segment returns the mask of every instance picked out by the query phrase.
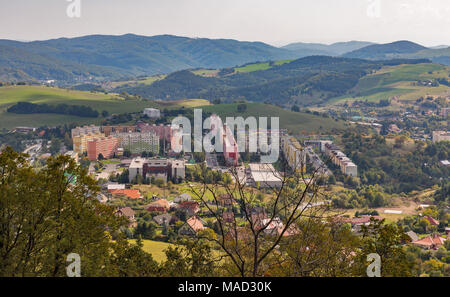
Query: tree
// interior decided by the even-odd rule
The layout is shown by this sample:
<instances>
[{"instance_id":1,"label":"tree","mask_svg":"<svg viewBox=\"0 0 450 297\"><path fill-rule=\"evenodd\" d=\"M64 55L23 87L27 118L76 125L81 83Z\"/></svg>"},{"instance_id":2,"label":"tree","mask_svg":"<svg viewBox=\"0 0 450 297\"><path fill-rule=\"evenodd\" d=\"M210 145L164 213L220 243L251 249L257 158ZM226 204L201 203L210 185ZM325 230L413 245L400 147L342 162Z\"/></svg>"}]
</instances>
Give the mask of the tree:
<instances>
[{"instance_id":1,"label":"tree","mask_svg":"<svg viewBox=\"0 0 450 297\"><path fill-rule=\"evenodd\" d=\"M302 207L316 201L319 188L316 182L318 176L314 172L308 180L302 172L289 175L285 172L281 174L281 188L268 188L273 197L267 205L262 209L257 206L257 191L246 186L240 179L236 168L230 169L235 183L225 183L220 179L211 178L210 173L204 166L200 166L202 171L201 176L202 185L199 187L191 186L191 190L194 196L217 222L219 232L217 238L207 237L200 237L216 244L225 256L226 269L231 275L248 276L262 276L266 274L271 266L271 259L278 253L277 246L283 244L285 237L297 233L296 224L304 218L306 207ZM233 206L233 204L239 207L223 208L222 198L224 194ZM317 207L313 212L316 217L321 217L319 213L327 207ZM230 211L234 214L231 221L225 218L224 213ZM238 215L242 217L244 224L239 224L237 220ZM274 229L268 227L273 225L279 226Z\"/></svg>"},{"instance_id":2,"label":"tree","mask_svg":"<svg viewBox=\"0 0 450 297\"><path fill-rule=\"evenodd\" d=\"M61 141L59 139L55 138L53 138L51 142L51 143L49 151L52 155L55 155L59 153L61 146Z\"/></svg>"},{"instance_id":3,"label":"tree","mask_svg":"<svg viewBox=\"0 0 450 297\"><path fill-rule=\"evenodd\" d=\"M101 152L98 156L98 160L101 160L99 161L104 160L105 160L105 159L102 153Z\"/></svg>"},{"instance_id":4,"label":"tree","mask_svg":"<svg viewBox=\"0 0 450 297\"><path fill-rule=\"evenodd\" d=\"M108 117L109 116L109 112L105 110L103 110L102 113L102 117Z\"/></svg>"},{"instance_id":5,"label":"tree","mask_svg":"<svg viewBox=\"0 0 450 297\"><path fill-rule=\"evenodd\" d=\"M49 157L45 167L38 171L34 170L26 160L27 155L17 153L8 147L0 155L0 276L66 276L67 254L77 253L81 256L82 276L149 276L157 274L157 264L149 255L144 253L141 247L130 246L120 230L128 225L127 219L116 216L114 208L99 203L96 198L99 188L95 180L88 175L86 169L78 165L68 156Z\"/></svg>"},{"instance_id":6,"label":"tree","mask_svg":"<svg viewBox=\"0 0 450 297\"><path fill-rule=\"evenodd\" d=\"M238 104L237 107L237 111L241 113L245 112L247 109L247 105L245 104Z\"/></svg>"},{"instance_id":7,"label":"tree","mask_svg":"<svg viewBox=\"0 0 450 297\"><path fill-rule=\"evenodd\" d=\"M131 156L131 151L130 151L126 149L125 151L124 149L123 156L128 158L129 157Z\"/></svg>"}]
</instances>

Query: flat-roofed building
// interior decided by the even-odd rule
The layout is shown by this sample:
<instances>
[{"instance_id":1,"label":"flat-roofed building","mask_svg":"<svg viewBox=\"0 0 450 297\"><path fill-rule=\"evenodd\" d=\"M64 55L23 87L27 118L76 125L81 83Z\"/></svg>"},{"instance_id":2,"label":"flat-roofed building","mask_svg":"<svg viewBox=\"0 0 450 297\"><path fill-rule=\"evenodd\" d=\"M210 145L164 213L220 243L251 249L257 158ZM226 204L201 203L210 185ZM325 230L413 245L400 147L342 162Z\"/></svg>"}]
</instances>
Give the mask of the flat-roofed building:
<instances>
[{"instance_id":1,"label":"flat-roofed building","mask_svg":"<svg viewBox=\"0 0 450 297\"><path fill-rule=\"evenodd\" d=\"M147 160L147 159L139 157L132 159L132 160L129 166L129 182L131 182L139 175L144 176L144 172L143 171L144 165Z\"/></svg>"},{"instance_id":2,"label":"flat-roofed building","mask_svg":"<svg viewBox=\"0 0 450 297\"><path fill-rule=\"evenodd\" d=\"M76 136L84 135L89 134L97 134L101 133L101 128L98 126L92 125L87 126L77 127L71 130L71 137L73 138Z\"/></svg>"},{"instance_id":3,"label":"flat-roofed building","mask_svg":"<svg viewBox=\"0 0 450 297\"><path fill-rule=\"evenodd\" d=\"M224 126L223 143L223 152L226 164L229 166L237 166L239 157L238 148L238 146L236 142L233 134L230 128L225 124Z\"/></svg>"},{"instance_id":4,"label":"flat-roofed building","mask_svg":"<svg viewBox=\"0 0 450 297\"><path fill-rule=\"evenodd\" d=\"M264 188L279 188L282 186L283 178L281 174L277 171L275 169L272 164L254 163L249 164L249 169L251 178L248 183L255 187Z\"/></svg>"},{"instance_id":5,"label":"flat-roofed building","mask_svg":"<svg viewBox=\"0 0 450 297\"><path fill-rule=\"evenodd\" d=\"M159 137L155 133L149 132L127 132L123 133L113 133L112 136L119 138L119 145L125 150L129 150L133 154L140 154L144 152L150 152L156 155L160 154L159 153L160 145Z\"/></svg>"},{"instance_id":6,"label":"flat-roofed building","mask_svg":"<svg viewBox=\"0 0 450 297\"><path fill-rule=\"evenodd\" d=\"M145 108L143 113L150 118L155 119L160 118L161 114L159 109L151 108Z\"/></svg>"},{"instance_id":7,"label":"flat-roofed building","mask_svg":"<svg viewBox=\"0 0 450 297\"><path fill-rule=\"evenodd\" d=\"M450 141L450 132L448 131L433 131L432 135L433 141L433 143L435 143L443 141Z\"/></svg>"},{"instance_id":8,"label":"flat-roofed building","mask_svg":"<svg viewBox=\"0 0 450 297\"><path fill-rule=\"evenodd\" d=\"M99 155L102 155L106 159L111 158L114 154L117 148L118 148L119 142L118 138L111 136L107 137L95 138L88 141L88 149L87 151L89 160L94 161L98 159Z\"/></svg>"},{"instance_id":9,"label":"flat-roofed building","mask_svg":"<svg viewBox=\"0 0 450 297\"><path fill-rule=\"evenodd\" d=\"M285 135L282 139L282 143L283 153L288 164L290 168L294 171L306 171L306 154L304 149L297 140L297 139L289 135Z\"/></svg>"},{"instance_id":10,"label":"flat-roofed building","mask_svg":"<svg viewBox=\"0 0 450 297\"><path fill-rule=\"evenodd\" d=\"M94 133L82 134L75 136L72 138L73 142L73 149L75 153L82 154L88 151L88 142L93 139L105 137L106 136L102 133L98 132L99 133Z\"/></svg>"},{"instance_id":11,"label":"flat-roofed building","mask_svg":"<svg viewBox=\"0 0 450 297\"><path fill-rule=\"evenodd\" d=\"M129 181L131 182L135 180L136 176L140 175L144 178L150 178L161 179L166 182L172 178L180 178L184 180L185 176L185 164L184 160L172 160L160 158L143 158L139 157L133 159L129 167Z\"/></svg>"},{"instance_id":12,"label":"flat-roofed building","mask_svg":"<svg viewBox=\"0 0 450 297\"><path fill-rule=\"evenodd\" d=\"M183 160L171 160L171 172L172 178L185 180L185 161Z\"/></svg>"},{"instance_id":13,"label":"flat-roofed building","mask_svg":"<svg viewBox=\"0 0 450 297\"><path fill-rule=\"evenodd\" d=\"M154 124L152 125L144 123L138 123L137 126L141 132L145 133L150 132L155 133L160 139L164 139L166 141L170 143L172 138L173 132L171 125L164 125L162 124L158 125Z\"/></svg>"},{"instance_id":14,"label":"flat-roofed building","mask_svg":"<svg viewBox=\"0 0 450 297\"><path fill-rule=\"evenodd\" d=\"M118 126L102 126L101 128L101 132L102 132L106 135L104 136L109 136L113 134L114 133L121 133L136 132L137 130L137 126L122 126L116 125Z\"/></svg>"}]
</instances>

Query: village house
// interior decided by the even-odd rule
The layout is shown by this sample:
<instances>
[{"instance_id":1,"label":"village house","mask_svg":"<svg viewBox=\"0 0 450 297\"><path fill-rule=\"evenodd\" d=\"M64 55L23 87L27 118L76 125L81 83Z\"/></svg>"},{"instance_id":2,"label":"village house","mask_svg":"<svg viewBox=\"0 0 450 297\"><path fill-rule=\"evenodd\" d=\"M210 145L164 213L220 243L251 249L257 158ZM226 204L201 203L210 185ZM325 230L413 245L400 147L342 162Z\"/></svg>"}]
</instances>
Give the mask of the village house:
<instances>
[{"instance_id":1,"label":"village house","mask_svg":"<svg viewBox=\"0 0 450 297\"><path fill-rule=\"evenodd\" d=\"M152 212L162 212L166 213L170 208L169 202L168 201L164 199L160 199L144 207L147 211Z\"/></svg>"},{"instance_id":2,"label":"village house","mask_svg":"<svg viewBox=\"0 0 450 297\"><path fill-rule=\"evenodd\" d=\"M429 222L431 226L437 226L439 225L439 221L430 216L425 216L425 219Z\"/></svg>"},{"instance_id":3,"label":"village house","mask_svg":"<svg viewBox=\"0 0 450 297\"><path fill-rule=\"evenodd\" d=\"M233 197L229 194L221 194L215 199L217 199L217 203L219 206L228 207L232 206L234 202L233 199Z\"/></svg>"},{"instance_id":4,"label":"village house","mask_svg":"<svg viewBox=\"0 0 450 297\"><path fill-rule=\"evenodd\" d=\"M178 209L185 211L187 216L192 216L196 214L200 211L200 207L198 203L194 201L184 201L179 204Z\"/></svg>"},{"instance_id":5,"label":"village house","mask_svg":"<svg viewBox=\"0 0 450 297\"><path fill-rule=\"evenodd\" d=\"M154 217L153 219L158 225L162 225L164 224L168 225L172 223L173 223L175 217L172 216L172 215L165 213L167 214L162 214Z\"/></svg>"},{"instance_id":6,"label":"village house","mask_svg":"<svg viewBox=\"0 0 450 297\"><path fill-rule=\"evenodd\" d=\"M436 250L443 245L444 245L446 239L442 238L439 234L434 234L429 236L428 236L419 240L412 242L413 245L426 249L429 249Z\"/></svg>"},{"instance_id":7,"label":"village house","mask_svg":"<svg viewBox=\"0 0 450 297\"><path fill-rule=\"evenodd\" d=\"M136 219L135 218L135 214L134 210L129 207L122 207L124 208L119 208L116 213L116 215L126 217L129 221L130 222L129 227L136 227L137 225Z\"/></svg>"},{"instance_id":8,"label":"village house","mask_svg":"<svg viewBox=\"0 0 450 297\"><path fill-rule=\"evenodd\" d=\"M191 216L186 222L179 230L179 235L194 236L200 231L206 229L204 226L206 223L200 218L196 216Z\"/></svg>"},{"instance_id":9,"label":"village house","mask_svg":"<svg viewBox=\"0 0 450 297\"><path fill-rule=\"evenodd\" d=\"M190 201L192 200L191 195L187 194L188 193L184 193L180 195L176 197L175 197L173 201L176 203L182 203L180 202Z\"/></svg>"}]
</instances>

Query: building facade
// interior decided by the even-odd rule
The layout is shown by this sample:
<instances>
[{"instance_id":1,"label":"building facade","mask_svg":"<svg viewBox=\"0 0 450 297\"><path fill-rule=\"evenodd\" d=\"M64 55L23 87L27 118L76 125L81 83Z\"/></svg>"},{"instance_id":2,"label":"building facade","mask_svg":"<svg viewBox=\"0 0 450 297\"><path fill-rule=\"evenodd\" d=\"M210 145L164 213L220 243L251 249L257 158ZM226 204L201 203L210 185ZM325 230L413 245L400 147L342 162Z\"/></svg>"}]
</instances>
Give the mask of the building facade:
<instances>
[{"instance_id":1,"label":"building facade","mask_svg":"<svg viewBox=\"0 0 450 297\"><path fill-rule=\"evenodd\" d=\"M298 172L306 170L306 154L304 149L302 145L298 142L296 138L288 135L285 135L282 139L281 143L282 145L283 153L288 164L290 168L294 171Z\"/></svg>"},{"instance_id":2,"label":"building facade","mask_svg":"<svg viewBox=\"0 0 450 297\"><path fill-rule=\"evenodd\" d=\"M89 160L93 161L97 160L100 154L106 159L111 158L114 154L119 144L118 138L110 136L109 137L95 138L91 140L88 141L88 147L87 151L88 157Z\"/></svg>"},{"instance_id":3,"label":"building facade","mask_svg":"<svg viewBox=\"0 0 450 297\"><path fill-rule=\"evenodd\" d=\"M160 118L161 114L159 109L149 108L145 108L144 111L144 115L149 116L147 117L155 119Z\"/></svg>"},{"instance_id":4,"label":"building facade","mask_svg":"<svg viewBox=\"0 0 450 297\"><path fill-rule=\"evenodd\" d=\"M73 138L76 136L84 135L89 134L97 134L101 133L101 129L99 126L91 125L89 126L77 127L71 130L71 137Z\"/></svg>"},{"instance_id":5,"label":"building facade","mask_svg":"<svg viewBox=\"0 0 450 297\"><path fill-rule=\"evenodd\" d=\"M126 133L112 133L113 136L119 138L119 145L125 150L129 150L133 154L139 154L143 152L150 152L156 155L159 154L160 147L160 143L159 138L155 133L147 132L130 132Z\"/></svg>"},{"instance_id":6,"label":"building facade","mask_svg":"<svg viewBox=\"0 0 450 297\"><path fill-rule=\"evenodd\" d=\"M77 135L72 138L73 142L73 151L79 154L82 154L88 151L88 143L89 141L97 138L102 138L106 136L102 133L98 132L99 133L93 133L83 134Z\"/></svg>"},{"instance_id":7,"label":"building facade","mask_svg":"<svg viewBox=\"0 0 450 297\"><path fill-rule=\"evenodd\" d=\"M448 131L433 131L432 135L433 141L433 143L435 143L443 141L450 141L450 132Z\"/></svg>"}]
</instances>

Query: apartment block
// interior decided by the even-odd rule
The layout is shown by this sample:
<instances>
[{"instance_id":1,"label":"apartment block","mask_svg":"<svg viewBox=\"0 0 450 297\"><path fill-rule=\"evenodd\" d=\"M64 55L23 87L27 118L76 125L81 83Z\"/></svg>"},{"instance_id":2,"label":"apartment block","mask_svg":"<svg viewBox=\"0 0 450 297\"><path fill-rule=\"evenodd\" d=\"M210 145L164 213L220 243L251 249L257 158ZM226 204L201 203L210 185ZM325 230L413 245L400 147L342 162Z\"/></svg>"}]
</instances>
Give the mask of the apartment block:
<instances>
[{"instance_id":1,"label":"apartment block","mask_svg":"<svg viewBox=\"0 0 450 297\"><path fill-rule=\"evenodd\" d=\"M97 138L102 138L106 136L102 133L99 132L95 133L82 134L75 136L72 138L73 142L73 151L79 154L82 154L88 151L88 143L89 141Z\"/></svg>"},{"instance_id":2,"label":"apartment block","mask_svg":"<svg viewBox=\"0 0 450 297\"><path fill-rule=\"evenodd\" d=\"M153 133L157 135L160 139L164 139L166 141L170 143L173 134L172 127L169 125L162 125L164 124L156 125L154 124L152 125L144 123L138 123L137 126L142 133Z\"/></svg>"},{"instance_id":3,"label":"apartment block","mask_svg":"<svg viewBox=\"0 0 450 297\"><path fill-rule=\"evenodd\" d=\"M302 145L298 142L296 138L288 135L285 135L282 139L281 143L284 155L290 168L295 171L306 171L306 154L304 149Z\"/></svg>"},{"instance_id":4,"label":"apartment block","mask_svg":"<svg viewBox=\"0 0 450 297\"><path fill-rule=\"evenodd\" d=\"M129 150L133 154L139 154L143 152L151 152L155 154L155 155L159 154L160 146L160 139L155 133L149 132L127 132L123 133L113 133L112 136L119 138L119 145L125 150Z\"/></svg>"},{"instance_id":5,"label":"apartment block","mask_svg":"<svg viewBox=\"0 0 450 297\"><path fill-rule=\"evenodd\" d=\"M226 164L229 166L237 166L238 164L239 153L238 152L238 146L235 139L233 134L230 128L225 125L224 124L223 145L223 152Z\"/></svg>"},{"instance_id":6,"label":"apartment block","mask_svg":"<svg viewBox=\"0 0 450 297\"><path fill-rule=\"evenodd\" d=\"M105 135L107 137L114 133L122 133L137 132L137 126L102 126L101 129L101 133L102 131Z\"/></svg>"},{"instance_id":7,"label":"apartment block","mask_svg":"<svg viewBox=\"0 0 450 297\"><path fill-rule=\"evenodd\" d=\"M350 158L348 158L336 145L328 143L326 144L325 145L325 153L335 165L339 166L341 170L341 172L347 175L355 177L357 176L357 165L352 162Z\"/></svg>"},{"instance_id":8,"label":"apartment block","mask_svg":"<svg viewBox=\"0 0 450 297\"><path fill-rule=\"evenodd\" d=\"M88 141L88 150L87 148L88 155L88 159L92 161L93 161L97 160L99 155L101 154L105 159L111 158L118 147L119 143L118 138L110 136L109 137L95 138L91 140Z\"/></svg>"},{"instance_id":9,"label":"apartment block","mask_svg":"<svg viewBox=\"0 0 450 297\"><path fill-rule=\"evenodd\" d=\"M74 138L75 136L79 136L89 134L97 134L101 133L101 129L99 126L91 125L89 126L77 127L71 130L71 137Z\"/></svg>"}]
</instances>

